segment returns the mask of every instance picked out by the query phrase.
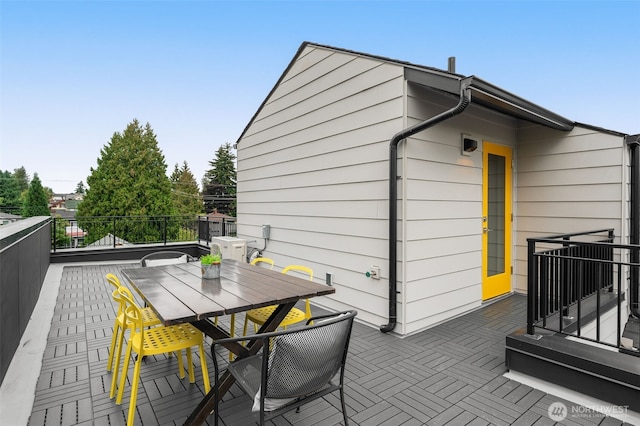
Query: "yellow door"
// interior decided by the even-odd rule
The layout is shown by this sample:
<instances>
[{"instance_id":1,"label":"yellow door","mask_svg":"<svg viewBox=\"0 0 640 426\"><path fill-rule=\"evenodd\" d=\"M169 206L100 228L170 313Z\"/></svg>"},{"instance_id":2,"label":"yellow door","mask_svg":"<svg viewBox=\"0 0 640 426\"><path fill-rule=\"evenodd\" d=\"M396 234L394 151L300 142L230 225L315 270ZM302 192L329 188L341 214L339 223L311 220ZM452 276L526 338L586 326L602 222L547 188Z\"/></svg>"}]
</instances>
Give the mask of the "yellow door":
<instances>
[{"instance_id":1,"label":"yellow door","mask_svg":"<svg viewBox=\"0 0 640 426\"><path fill-rule=\"evenodd\" d=\"M512 152L510 148L505 146L484 142L483 147L483 205L482 232L483 252L482 273L483 277L482 296L483 300L487 300L511 291L511 237L512 213L511 209L512 171Z\"/></svg>"}]
</instances>

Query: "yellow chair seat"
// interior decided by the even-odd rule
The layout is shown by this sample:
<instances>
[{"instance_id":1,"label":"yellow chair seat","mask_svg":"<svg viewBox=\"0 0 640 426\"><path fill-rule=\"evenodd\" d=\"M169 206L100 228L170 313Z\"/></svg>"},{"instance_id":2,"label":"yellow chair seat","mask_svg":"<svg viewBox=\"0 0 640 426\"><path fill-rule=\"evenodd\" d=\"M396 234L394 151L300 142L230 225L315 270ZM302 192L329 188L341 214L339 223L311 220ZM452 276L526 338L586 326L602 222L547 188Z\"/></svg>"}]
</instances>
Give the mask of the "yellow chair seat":
<instances>
[{"instance_id":1,"label":"yellow chair seat","mask_svg":"<svg viewBox=\"0 0 640 426\"><path fill-rule=\"evenodd\" d=\"M190 324L180 324L182 325L157 327L143 330L143 333L135 333L131 339L132 350L138 353L144 353L144 355L154 355L171 352L178 351L185 348L189 349L202 343L203 339L202 332ZM184 372L181 372L181 377L184 377Z\"/></svg>"},{"instance_id":2,"label":"yellow chair seat","mask_svg":"<svg viewBox=\"0 0 640 426\"><path fill-rule=\"evenodd\" d=\"M258 332L258 326L264 324L277 307L276 305L272 305L264 307L253 309L246 313L243 331L243 335L247 336L247 327L249 321L253 322L255 332ZM311 318L311 312L309 299L305 299L305 311L293 307L290 311L279 325L285 329L289 325L307 320ZM282 273L286 274L293 270L307 275L309 280L313 280L313 273L312 269L305 266L297 265L289 265L282 270ZM270 259L262 258L257 258L254 262L266 262L274 265Z\"/></svg>"},{"instance_id":3,"label":"yellow chair seat","mask_svg":"<svg viewBox=\"0 0 640 426\"><path fill-rule=\"evenodd\" d=\"M261 308L254 309L248 312L247 313L247 318L255 324L264 324L275 310L278 306L272 305ZM280 324L280 326L286 329L287 326L306 320L306 316L305 312L297 308L292 308ZM246 330L244 332L246 336Z\"/></svg>"},{"instance_id":4,"label":"yellow chair seat","mask_svg":"<svg viewBox=\"0 0 640 426\"><path fill-rule=\"evenodd\" d=\"M112 338L112 343L109 352L107 371L111 371L112 364L116 349L122 344L124 338L125 322L125 316L124 312L120 312L117 316L114 326L114 332ZM141 313L143 317L144 327L150 327L161 324L160 320L152 309L147 307L148 308L141 308Z\"/></svg>"}]
</instances>

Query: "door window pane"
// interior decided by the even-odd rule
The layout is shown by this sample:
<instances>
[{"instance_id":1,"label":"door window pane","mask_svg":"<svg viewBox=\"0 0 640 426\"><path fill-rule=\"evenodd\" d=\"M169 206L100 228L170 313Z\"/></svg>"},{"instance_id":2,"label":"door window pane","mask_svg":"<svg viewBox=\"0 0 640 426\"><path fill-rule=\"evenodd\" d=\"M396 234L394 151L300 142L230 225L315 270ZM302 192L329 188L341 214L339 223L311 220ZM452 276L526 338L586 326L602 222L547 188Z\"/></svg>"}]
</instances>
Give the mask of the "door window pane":
<instances>
[{"instance_id":1,"label":"door window pane","mask_svg":"<svg viewBox=\"0 0 640 426\"><path fill-rule=\"evenodd\" d=\"M494 154L488 154L488 224L487 271L488 276L500 274L505 272L505 158Z\"/></svg>"}]
</instances>

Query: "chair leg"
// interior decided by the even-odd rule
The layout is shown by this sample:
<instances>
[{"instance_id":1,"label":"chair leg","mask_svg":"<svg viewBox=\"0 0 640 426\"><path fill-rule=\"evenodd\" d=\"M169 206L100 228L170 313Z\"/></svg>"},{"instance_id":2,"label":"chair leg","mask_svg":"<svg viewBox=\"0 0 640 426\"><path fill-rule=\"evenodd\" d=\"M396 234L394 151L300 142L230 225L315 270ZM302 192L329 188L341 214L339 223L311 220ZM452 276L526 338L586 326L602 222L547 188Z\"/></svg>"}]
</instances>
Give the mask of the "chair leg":
<instances>
[{"instance_id":1,"label":"chair leg","mask_svg":"<svg viewBox=\"0 0 640 426\"><path fill-rule=\"evenodd\" d=\"M201 365L203 380L205 388L205 394L208 394L211 388L210 383L207 366L204 347L204 343L201 343L199 347L199 354L201 362Z\"/></svg>"},{"instance_id":2,"label":"chair leg","mask_svg":"<svg viewBox=\"0 0 640 426\"><path fill-rule=\"evenodd\" d=\"M137 400L137 392L138 388L140 371L141 361L141 357L138 357L134 367L133 379L129 406L127 422L127 426L133 426L135 418L135 411Z\"/></svg>"},{"instance_id":3,"label":"chair leg","mask_svg":"<svg viewBox=\"0 0 640 426\"><path fill-rule=\"evenodd\" d=\"M192 352L190 347L186 349L188 366L189 378L189 382L191 383L195 383L195 377L193 365L192 360Z\"/></svg>"},{"instance_id":4,"label":"chair leg","mask_svg":"<svg viewBox=\"0 0 640 426\"><path fill-rule=\"evenodd\" d=\"M121 344L119 341L121 328L117 320L116 320L114 324L114 330L112 335L111 344L109 351L107 369L107 371L111 371L113 364L113 359L115 352L116 344Z\"/></svg>"},{"instance_id":5,"label":"chair leg","mask_svg":"<svg viewBox=\"0 0 640 426\"><path fill-rule=\"evenodd\" d=\"M339 393L340 393L340 397L343 415L344 421L345 426L347 426L349 425L348 420L344 395L344 389L345 388L341 387Z\"/></svg>"},{"instance_id":6,"label":"chair leg","mask_svg":"<svg viewBox=\"0 0 640 426\"><path fill-rule=\"evenodd\" d=\"M247 334L248 319L245 315L245 318L243 330L243 336L246 336Z\"/></svg>"},{"instance_id":7,"label":"chair leg","mask_svg":"<svg viewBox=\"0 0 640 426\"><path fill-rule=\"evenodd\" d=\"M235 314L231 314L230 323L230 336L231 338L235 337ZM229 361L233 361L234 357L234 356L233 352L229 351Z\"/></svg>"},{"instance_id":8,"label":"chair leg","mask_svg":"<svg viewBox=\"0 0 640 426\"><path fill-rule=\"evenodd\" d=\"M122 375L119 386L116 399L116 404L119 405L122 403L123 394L127 376L129 364L132 352L132 343L130 339L127 345L127 349L126 351L125 358L122 370ZM142 357L138 356L136 360L136 364L140 362Z\"/></svg>"},{"instance_id":9,"label":"chair leg","mask_svg":"<svg viewBox=\"0 0 640 426\"><path fill-rule=\"evenodd\" d=\"M176 353L178 361L179 372L179 376L182 380L185 376L185 374L183 360L182 353L181 351L178 353Z\"/></svg>"},{"instance_id":10,"label":"chair leg","mask_svg":"<svg viewBox=\"0 0 640 426\"><path fill-rule=\"evenodd\" d=\"M115 396L117 383L120 370L119 366L122 355L122 349L124 341L124 337L125 329L121 329L120 342L117 348L117 354L115 360L115 365L113 373L111 386L110 393L110 399ZM124 374L126 377L126 369ZM128 358L127 360L127 367L128 365Z\"/></svg>"}]
</instances>

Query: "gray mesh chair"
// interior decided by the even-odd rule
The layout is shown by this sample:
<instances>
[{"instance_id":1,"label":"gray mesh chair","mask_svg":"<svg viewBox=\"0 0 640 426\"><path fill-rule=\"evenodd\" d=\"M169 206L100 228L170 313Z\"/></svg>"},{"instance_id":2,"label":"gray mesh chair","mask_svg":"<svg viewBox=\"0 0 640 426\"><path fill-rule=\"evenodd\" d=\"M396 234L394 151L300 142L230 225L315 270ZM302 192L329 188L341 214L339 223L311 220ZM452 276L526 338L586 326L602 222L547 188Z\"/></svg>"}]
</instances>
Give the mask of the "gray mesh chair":
<instances>
[{"instance_id":1,"label":"gray mesh chair","mask_svg":"<svg viewBox=\"0 0 640 426\"><path fill-rule=\"evenodd\" d=\"M148 254L141 259L141 267L156 266L184 263L196 261L196 258L186 253L178 251L161 251Z\"/></svg>"},{"instance_id":2,"label":"gray mesh chair","mask_svg":"<svg viewBox=\"0 0 640 426\"><path fill-rule=\"evenodd\" d=\"M357 312L352 310L311 318L314 325L249 336L216 340L212 346L215 374L215 425L219 420L219 386L224 376L220 375L220 363L224 362L222 356L216 356L216 347L231 342L246 343L248 350L259 345L258 354L240 358L228 365L226 372L234 377L241 389L254 399L252 411L259 412L261 426L265 421L333 392L339 391L345 426L348 424L344 395L344 371L353 322Z\"/></svg>"}]
</instances>

